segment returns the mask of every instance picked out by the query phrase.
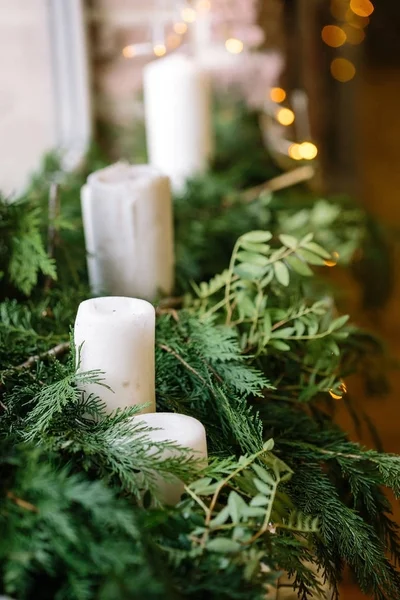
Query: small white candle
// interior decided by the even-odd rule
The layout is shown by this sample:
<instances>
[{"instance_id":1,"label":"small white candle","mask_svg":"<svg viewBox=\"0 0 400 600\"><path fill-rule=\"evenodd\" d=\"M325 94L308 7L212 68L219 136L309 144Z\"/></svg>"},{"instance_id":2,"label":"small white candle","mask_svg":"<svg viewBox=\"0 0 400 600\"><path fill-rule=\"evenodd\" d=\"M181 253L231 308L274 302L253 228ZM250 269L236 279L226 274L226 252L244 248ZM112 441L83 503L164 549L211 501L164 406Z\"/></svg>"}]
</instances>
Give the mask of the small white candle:
<instances>
[{"instance_id":1,"label":"small white candle","mask_svg":"<svg viewBox=\"0 0 400 600\"><path fill-rule=\"evenodd\" d=\"M149 162L170 177L174 191L182 191L187 179L206 170L212 150L211 105L211 93L209 75L191 58L177 53L165 58L151 62L144 68L144 91L147 143Z\"/></svg>"},{"instance_id":2,"label":"small white candle","mask_svg":"<svg viewBox=\"0 0 400 600\"><path fill-rule=\"evenodd\" d=\"M147 405L144 411L149 412L155 411L155 309L151 304L143 300L123 297L102 297L86 300L80 304L75 322L74 339L77 350L81 345L79 371L83 372L98 369L104 372L104 382L111 390L96 384L86 384L83 392L97 394L106 404L106 410L110 413L117 408L124 408L135 405Z\"/></svg>"},{"instance_id":3,"label":"small white candle","mask_svg":"<svg viewBox=\"0 0 400 600\"><path fill-rule=\"evenodd\" d=\"M197 460L200 460L200 465L207 465L207 449L206 434L204 426L199 421L192 417L180 414L172 413L154 413L137 416L132 418L131 422L136 425L142 425L155 429L145 434L154 442L162 442L169 441L182 448L191 449L190 456ZM157 485L160 499L164 504L174 505L179 501L184 491L184 485L180 480L176 479L167 481L161 476L157 476ZM172 457L179 456L179 450L165 449L163 456L166 459ZM154 447L149 447L149 453L154 453Z\"/></svg>"},{"instance_id":4,"label":"small white candle","mask_svg":"<svg viewBox=\"0 0 400 600\"><path fill-rule=\"evenodd\" d=\"M105 294L143 298L152 301L159 293L170 294L173 288L174 276L173 227L172 205L169 180L156 169L147 165L137 165L133 166L123 163L118 163L90 175L86 184L82 189L82 208L88 263L89 280L94 294Z\"/></svg>"}]
</instances>

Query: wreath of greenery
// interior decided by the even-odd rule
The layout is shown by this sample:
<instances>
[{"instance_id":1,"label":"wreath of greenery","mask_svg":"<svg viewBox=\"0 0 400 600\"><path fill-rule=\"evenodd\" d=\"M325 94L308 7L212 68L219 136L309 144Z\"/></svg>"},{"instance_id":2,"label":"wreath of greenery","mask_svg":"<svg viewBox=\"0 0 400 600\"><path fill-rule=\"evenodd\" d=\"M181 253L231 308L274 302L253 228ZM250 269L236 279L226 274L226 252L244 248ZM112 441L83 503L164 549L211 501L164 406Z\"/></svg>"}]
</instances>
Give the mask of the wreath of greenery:
<instances>
[{"instance_id":1,"label":"wreath of greenery","mask_svg":"<svg viewBox=\"0 0 400 600\"><path fill-rule=\"evenodd\" d=\"M272 195L264 191L251 202L243 202L243 191L277 174L262 146L254 115L240 112L237 120L220 121L219 148L213 169L203 178L190 182L186 193L175 201L177 272L177 296L157 304L156 367L157 409L193 415L205 424L211 459L202 471L185 455L163 460L163 444L149 457L147 429L129 425L132 408L106 415L100 398L85 398L79 390L83 382L101 380L101 372L76 373L74 350L70 352L69 333L79 302L89 296L79 195L87 173L104 164L93 152L82 170L65 176L52 158L19 201L0 203L0 315L0 591L19 600L47 599L102 600L203 598L261 600L275 590L282 570L293 576L293 585L302 600L322 590L321 575L336 595L344 567L351 567L362 590L379 600L400 598L400 579L395 567L400 556L400 540L383 487L400 494L400 457L366 449L349 440L333 419L334 398L342 398L352 410L344 379L354 371L365 375L381 359L380 343L337 314L326 284L314 274L340 258L348 265L358 249L370 246L375 232L365 214L347 200L317 199L300 187ZM186 483L184 498L175 508L158 504L155 474L178 477ZM54 186L58 182L59 211Z\"/></svg>"}]
</instances>

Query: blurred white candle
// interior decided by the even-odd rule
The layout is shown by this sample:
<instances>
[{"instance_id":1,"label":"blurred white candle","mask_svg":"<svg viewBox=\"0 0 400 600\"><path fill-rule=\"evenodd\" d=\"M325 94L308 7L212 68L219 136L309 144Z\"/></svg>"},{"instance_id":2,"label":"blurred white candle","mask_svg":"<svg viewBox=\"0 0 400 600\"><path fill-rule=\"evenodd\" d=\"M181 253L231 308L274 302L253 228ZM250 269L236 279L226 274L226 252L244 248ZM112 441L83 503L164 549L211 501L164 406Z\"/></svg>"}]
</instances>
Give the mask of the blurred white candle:
<instances>
[{"instance_id":1,"label":"blurred white candle","mask_svg":"<svg viewBox=\"0 0 400 600\"><path fill-rule=\"evenodd\" d=\"M156 169L147 165L137 165L133 166L123 163L118 163L90 175L81 193L90 286L94 294L108 294L143 298L149 300L154 300L158 293L170 294L173 288L174 272L173 227L172 206L169 180Z\"/></svg>"},{"instance_id":2,"label":"blurred white candle","mask_svg":"<svg viewBox=\"0 0 400 600\"><path fill-rule=\"evenodd\" d=\"M190 449L189 455L200 462L200 466L205 466L207 463L207 449L206 434L204 426L199 421L192 417L180 414L172 413L154 413L134 417L130 420L133 424L153 428L155 429L145 434L154 442L162 442L169 441L182 448ZM167 481L161 476L157 474L157 486L160 500L166 504L173 505L178 503L184 491L184 484L176 478ZM179 451L174 449L166 449L162 458L166 459L180 455ZM150 446L149 451L150 455L155 452L154 447Z\"/></svg>"},{"instance_id":3,"label":"blurred white candle","mask_svg":"<svg viewBox=\"0 0 400 600\"><path fill-rule=\"evenodd\" d=\"M205 171L212 150L211 115L211 93L209 75L191 58L177 53L167 57L150 62L144 69L144 91L147 143L149 162L170 177L173 189L180 192L183 188L187 179Z\"/></svg>"},{"instance_id":4,"label":"blurred white candle","mask_svg":"<svg viewBox=\"0 0 400 600\"><path fill-rule=\"evenodd\" d=\"M98 369L104 372L104 383L112 389L95 384L84 385L84 392L88 394L92 393L100 397L106 404L107 412L111 413L114 409L146 404L145 412L155 412L155 308L147 301L125 297L102 297L86 300L80 304L75 321L74 338L76 349L81 346L79 371L84 372Z\"/></svg>"}]
</instances>

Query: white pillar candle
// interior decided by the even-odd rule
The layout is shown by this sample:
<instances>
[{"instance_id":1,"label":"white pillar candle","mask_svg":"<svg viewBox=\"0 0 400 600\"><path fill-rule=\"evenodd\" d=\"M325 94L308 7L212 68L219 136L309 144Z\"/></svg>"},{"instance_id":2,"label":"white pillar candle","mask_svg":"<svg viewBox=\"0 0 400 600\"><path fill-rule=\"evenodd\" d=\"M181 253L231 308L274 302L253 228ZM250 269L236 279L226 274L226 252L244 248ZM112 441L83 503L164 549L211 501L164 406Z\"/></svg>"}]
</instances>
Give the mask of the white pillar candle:
<instances>
[{"instance_id":1,"label":"white pillar candle","mask_svg":"<svg viewBox=\"0 0 400 600\"><path fill-rule=\"evenodd\" d=\"M86 300L80 304L75 322L74 339L77 350L81 346L79 371L84 372L97 369L104 372L104 383L112 389L96 384L85 384L82 390L87 394L94 393L105 402L107 412L111 413L117 408L124 408L135 405L146 405L144 412L155 412L155 308L145 300L122 297L103 297Z\"/></svg>"},{"instance_id":2,"label":"white pillar candle","mask_svg":"<svg viewBox=\"0 0 400 600\"><path fill-rule=\"evenodd\" d=\"M132 424L153 428L155 429L145 434L154 442L162 442L169 441L182 448L190 449L190 456L200 461L200 466L205 466L207 463L207 449L206 434L204 426L199 421L192 417L180 414L172 413L155 413L136 416L131 419ZM165 504L174 505L179 501L184 491L184 484L176 478L167 480L158 474L156 480L160 500ZM179 451L172 449L166 449L162 457L166 459L173 457L179 456ZM149 451L150 454L154 453L154 447L150 446Z\"/></svg>"},{"instance_id":3,"label":"white pillar candle","mask_svg":"<svg viewBox=\"0 0 400 600\"><path fill-rule=\"evenodd\" d=\"M184 187L186 179L205 171L212 149L211 116L211 96L209 75L191 58L177 53L165 58L151 62L144 68L144 91L147 143L149 162L170 177L174 191L181 191Z\"/></svg>"},{"instance_id":4,"label":"white pillar candle","mask_svg":"<svg viewBox=\"0 0 400 600\"><path fill-rule=\"evenodd\" d=\"M173 286L174 273L172 205L169 180L156 169L147 165L137 165L133 166L123 163L118 163L91 174L82 190L82 208L88 263L89 280L94 294L106 294L144 298L148 300L154 300L158 293L171 294Z\"/></svg>"}]
</instances>

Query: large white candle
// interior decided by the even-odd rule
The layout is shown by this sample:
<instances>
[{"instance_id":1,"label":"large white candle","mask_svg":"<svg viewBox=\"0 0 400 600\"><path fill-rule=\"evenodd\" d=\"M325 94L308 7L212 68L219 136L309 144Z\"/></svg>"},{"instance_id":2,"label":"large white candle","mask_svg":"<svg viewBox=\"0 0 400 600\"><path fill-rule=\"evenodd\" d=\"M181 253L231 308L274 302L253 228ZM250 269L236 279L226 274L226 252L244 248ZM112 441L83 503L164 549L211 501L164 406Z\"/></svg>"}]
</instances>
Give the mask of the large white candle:
<instances>
[{"instance_id":1,"label":"large white candle","mask_svg":"<svg viewBox=\"0 0 400 600\"><path fill-rule=\"evenodd\" d=\"M130 419L133 424L154 429L146 434L152 442L164 442L169 441L182 448L188 449L191 457L200 461L200 466L205 466L207 463L207 449L206 434L204 426L199 421L192 417L180 414L172 413L155 413L137 416ZM184 484L176 478L167 480L161 476L157 474L156 481L159 499L166 504L173 505L178 502L184 491ZM164 449L163 458L166 459L180 455L179 450L170 448L172 449ZM153 454L155 450L153 446L149 445L149 454Z\"/></svg>"},{"instance_id":2,"label":"large white candle","mask_svg":"<svg viewBox=\"0 0 400 600\"><path fill-rule=\"evenodd\" d=\"M82 207L88 262L89 280L94 294L106 294L137 297L153 301L158 293L170 294L173 287L174 273L172 205L169 180L156 169L147 165L130 166L124 163L118 163L90 175L86 184L82 189Z\"/></svg>"},{"instance_id":3,"label":"large white candle","mask_svg":"<svg viewBox=\"0 0 400 600\"><path fill-rule=\"evenodd\" d=\"M210 83L208 74L191 58L177 53L165 58L151 62L144 68L144 91L147 143L149 162L170 177L174 191L179 191L183 189L186 179L205 171L212 151L211 104Z\"/></svg>"},{"instance_id":4,"label":"large white candle","mask_svg":"<svg viewBox=\"0 0 400 600\"><path fill-rule=\"evenodd\" d=\"M146 405L145 412L155 411L155 308L145 300L122 297L103 297L86 300L80 304L75 322L74 339L77 348L81 347L79 371L83 372L98 369L104 372L104 383L111 389L95 384L84 385L84 393L97 395L105 402L108 413L116 409L136 405Z\"/></svg>"}]
</instances>

